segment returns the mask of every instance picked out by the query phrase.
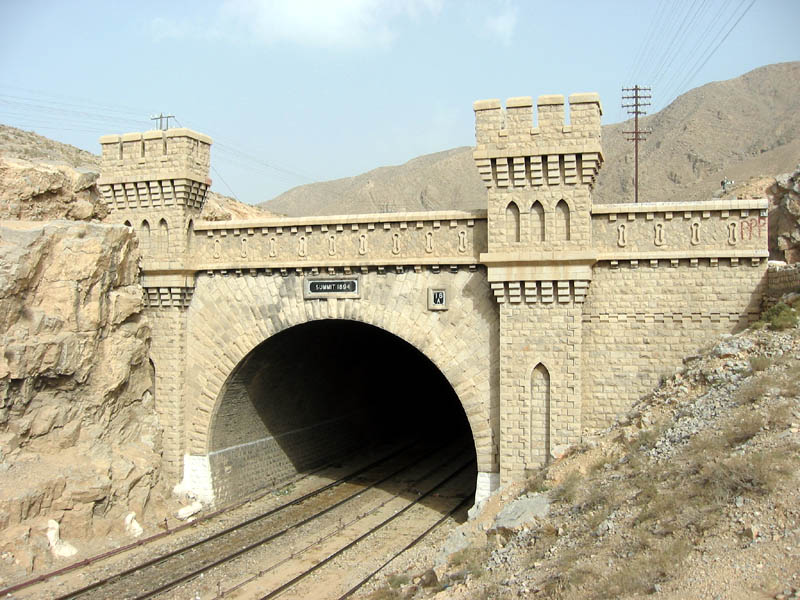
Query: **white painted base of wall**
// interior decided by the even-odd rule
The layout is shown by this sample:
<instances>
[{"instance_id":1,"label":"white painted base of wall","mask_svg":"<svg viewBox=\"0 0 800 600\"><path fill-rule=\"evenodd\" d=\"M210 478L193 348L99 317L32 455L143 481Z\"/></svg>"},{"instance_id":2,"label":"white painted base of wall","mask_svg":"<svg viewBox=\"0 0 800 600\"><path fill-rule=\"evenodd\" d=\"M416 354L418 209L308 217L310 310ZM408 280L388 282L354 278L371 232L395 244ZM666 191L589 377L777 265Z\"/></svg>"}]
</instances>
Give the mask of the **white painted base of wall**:
<instances>
[{"instance_id":1,"label":"white painted base of wall","mask_svg":"<svg viewBox=\"0 0 800 600\"><path fill-rule=\"evenodd\" d=\"M500 487L500 474L492 472L478 472L476 484L475 499L474 505L468 510L468 517L470 520L475 518L480 512L489 496Z\"/></svg>"},{"instance_id":2,"label":"white painted base of wall","mask_svg":"<svg viewBox=\"0 0 800 600\"><path fill-rule=\"evenodd\" d=\"M183 480L174 487L173 491L176 495L186 493L195 496L197 500L206 505L212 505L214 502L214 495L209 458L207 455L184 455Z\"/></svg>"},{"instance_id":3,"label":"white painted base of wall","mask_svg":"<svg viewBox=\"0 0 800 600\"><path fill-rule=\"evenodd\" d=\"M475 506L487 500L492 493L500 487L500 474L491 472L478 472L477 476L475 498Z\"/></svg>"}]
</instances>

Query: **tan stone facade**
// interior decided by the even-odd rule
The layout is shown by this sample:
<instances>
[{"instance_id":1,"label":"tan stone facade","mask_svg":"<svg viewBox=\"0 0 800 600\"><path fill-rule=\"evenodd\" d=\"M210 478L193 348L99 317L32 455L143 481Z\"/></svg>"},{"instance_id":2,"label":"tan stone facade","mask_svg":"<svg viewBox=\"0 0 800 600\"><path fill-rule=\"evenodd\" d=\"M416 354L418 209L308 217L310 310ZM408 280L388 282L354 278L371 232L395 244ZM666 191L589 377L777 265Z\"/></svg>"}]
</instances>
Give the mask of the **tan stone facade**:
<instances>
[{"instance_id":1,"label":"tan stone facade","mask_svg":"<svg viewBox=\"0 0 800 600\"><path fill-rule=\"evenodd\" d=\"M156 405L167 431L165 458L169 473L209 501L226 501L284 477L295 468L280 446L303 445L296 456L321 452L316 446L346 444L336 437L336 414L328 414L306 427L318 433L283 442L260 426L243 399L252 356L267 341L305 324L333 320L358 322L386 331L416 348L437 367L458 396L473 435L478 463L478 496L546 461L590 430L603 427L711 336L739 329L755 318L766 283L766 200L693 203L592 205L590 193L603 159L600 143L601 106L596 94L573 94L569 99L569 124L565 124L564 97L525 98L476 102L476 165L487 188L487 210L266 219L257 221L196 222L208 185L210 139L185 129L102 137L104 167L100 186L115 222L127 222L139 232L145 253L142 281L153 328L152 358L157 376Z\"/></svg>"}]
</instances>

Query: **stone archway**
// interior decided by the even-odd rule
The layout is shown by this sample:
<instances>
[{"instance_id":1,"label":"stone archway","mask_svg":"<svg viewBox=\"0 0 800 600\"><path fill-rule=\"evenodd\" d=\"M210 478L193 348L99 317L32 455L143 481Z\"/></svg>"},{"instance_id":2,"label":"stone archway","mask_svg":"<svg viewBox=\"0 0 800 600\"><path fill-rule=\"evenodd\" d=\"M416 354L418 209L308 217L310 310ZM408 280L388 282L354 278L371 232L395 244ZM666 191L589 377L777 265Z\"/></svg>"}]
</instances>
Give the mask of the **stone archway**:
<instances>
[{"instance_id":1,"label":"stone archway","mask_svg":"<svg viewBox=\"0 0 800 600\"><path fill-rule=\"evenodd\" d=\"M495 481L499 471L497 433L499 414L499 396L496 380L498 354L496 306L486 292L485 272L461 270L453 273L412 272L362 275L362 296L358 299L330 299L309 301L303 299L303 278L295 275L286 276L198 277L192 304L187 313L187 355L184 447L185 451L184 479L206 479L192 485L206 488L206 494L212 494L209 477L192 471L209 471L208 455L214 451L213 423L230 377L245 358L265 341L280 332L300 324L327 319L351 320L374 326L405 341L428 359L449 383L461 403L473 436L479 472L479 487L486 488L488 480ZM434 282L439 286L446 285L451 300L447 311L425 311L428 285Z\"/></svg>"}]
</instances>

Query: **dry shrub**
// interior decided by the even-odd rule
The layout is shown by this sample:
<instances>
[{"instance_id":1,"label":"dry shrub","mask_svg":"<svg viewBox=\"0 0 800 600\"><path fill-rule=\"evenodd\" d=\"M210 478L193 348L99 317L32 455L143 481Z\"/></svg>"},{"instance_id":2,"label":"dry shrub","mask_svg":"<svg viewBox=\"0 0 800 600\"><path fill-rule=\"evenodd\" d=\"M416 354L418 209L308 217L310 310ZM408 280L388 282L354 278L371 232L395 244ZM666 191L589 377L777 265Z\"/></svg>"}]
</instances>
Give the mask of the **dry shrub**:
<instances>
[{"instance_id":1,"label":"dry shrub","mask_svg":"<svg viewBox=\"0 0 800 600\"><path fill-rule=\"evenodd\" d=\"M782 479L791 475L800 461L793 446L784 446L731 457L712 464L704 464L690 483L689 493L691 497L707 502L727 503L737 496L746 494L763 495L773 491Z\"/></svg>"},{"instance_id":2,"label":"dry shrub","mask_svg":"<svg viewBox=\"0 0 800 600\"><path fill-rule=\"evenodd\" d=\"M724 443L721 437L710 431L702 431L691 438L688 444L686 452L697 462L701 457L712 454L716 454L723 450Z\"/></svg>"},{"instance_id":3,"label":"dry shrub","mask_svg":"<svg viewBox=\"0 0 800 600\"><path fill-rule=\"evenodd\" d=\"M376 590L369 595L369 600L400 600L402 597L399 591L392 589L388 587L381 587Z\"/></svg>"},{"instance_id":4,"label":"dry shrub","mask_svg":"<svg viewBox=\"0 0 800 600\"><path fill-rule=\"evenodd\" d=\"M570 503L574 502L576 497L579 486L583 479L582 475L578 470L573 470L565 476L560 485L553 490L551 494L552 501L559 502Z\"/></svg>"},{"instance_id":5,"label":"dry shrub","mask_svg":"<svg viewBox=\"0 0 800 600\"><path fill-rule=\"evenodd\" d=\"M524 487L525 491L529 493L540 493L546 491L548 488L546 484L546 474L545 469L541 468L525 474L527 475Z\"/></svg>"},{"instance_id":6,"label":"dry shrub","mask_svg":"<svg viewBox=\"0 0 800 600\"><path fill-rule=\"evenodd\" d=\"M599 584L593 597L608 599L635 594L646 594L652 592L654 584L663 581L673 575L691 550L691 544L683 538L673 538L658 542L654 542L649 550L638 554L628 561Z\"/></svg>"},{"instance_id":7,"label":"dry shrub","mask_svg":"<svg viewBox=\"0 0 800 600\"><path fill-rule=\"evenodd\" d=\"M721 436L725 444L729 447L735 447L740 445L753 438L761 431L765 424L763 417L759 414L746 410L738 410L732 416L723 430Z\"/></svg>"},{"instance_id":8,"label":"dry shrub","mask_svg":"<svg viewBox=\"0 0 800 600\"><path fill-rule=\"evenodd\" d=\"M395 573L391 574L387 577L387 582L391 589L396 589L410 582L410 580L408 576L404 574L399 574Z\"/></svg>"},{"instance_id":9,"label":"dry shrub","mask_svg":"<svg viewBox=\"0 0 800 600\"><path fill-rule=\"evenodd\" d=\"M449 560L449 564L456 568L460 568L465 574L469 574L476 578L481 578L485 573L484 565L491 551L486 547L480 547L470 546L454 553Z\"/></svg>"},{"instance_id":10,"label":"dry shrub","mask_svg":"<svg viewBox=\"0 0 800 600\"><path fill-rule=\"evenodd\" d=\"M778 388L781 394L786 397L796 397L800 396L800 369L795 366L793 368L789 368L778 380Z\"/></svg>"},{"instance_id":11,"label":"dry shrub","mask_svg":"<svg viewBox=\"0 0 800 600\"><path fill-rule=\"evenodd\" d=\"M740 386L735 395L735 400L740 404L756 403L760 401L769 389L770 379L764 374L752 377L751 379Z\"/></svg>"},{"instance_id":12,"label":"dry shrub","mask_svg":"<svg viewBox=\"0 0 800 600\"><path fill-rule=\"evenodd\" d=\"M607 465L611 465L614 461L614 457L608 454L603 454L589 466L589 473L596 473L605 470Z\"/></svg>"},{"instance_id":13,"label":"dry shrub","mask_svg":"<svg viewBox=\"0 0 800 600\"><path fill-rule=\"evenodd\" d=\"M753 372L760 372L765 370L769 367L771 363L771 359L764 355L758 355L760 356L751 357L749 361L750 367Z\"/></svg>"},{"instance_id":14,"label":"dry shrub","mask_svg":"<svg viewBox=\"0 0 800 600\"><path fill-rule=\"evenodd\" d=\"M648 499L647 499L654 492L649 491L645 496L641 496L643 500L647 500L643 503L638 514L633 520L634 525L641 525L652 520L657 520L665 522L673 518L682 505L677 490L667 489L656 493Z\"/></svg>"},{"instance_id":15,"label":"dry shrub","mask_svg":"<svg viewBox=\"0 0 800 600\"><path fill-rule=\"evenodd\" d=\"M767 425L772 428L778 428L782 429L787 427L793 422L795 403L789 401L786 401L770 406L767 421Z\"/></svg>"}]
</instances>

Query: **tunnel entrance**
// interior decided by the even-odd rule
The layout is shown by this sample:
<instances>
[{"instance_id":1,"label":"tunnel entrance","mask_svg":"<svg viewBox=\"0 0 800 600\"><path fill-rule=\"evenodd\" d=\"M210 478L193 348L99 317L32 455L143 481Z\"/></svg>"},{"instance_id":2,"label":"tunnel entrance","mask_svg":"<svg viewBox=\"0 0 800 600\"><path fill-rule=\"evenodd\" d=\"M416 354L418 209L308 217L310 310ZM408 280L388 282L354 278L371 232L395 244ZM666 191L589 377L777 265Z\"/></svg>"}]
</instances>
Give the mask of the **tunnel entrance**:
<instances>
[{"instance_id":1,"label":"tunnel entrance","mask_svg":"<svg viewBox=\"0 0 800 600\"><path fill-rule=\"evenodd\" d=\"M233 500L261 489L278 486L299 473L381 446L397 445L418 440L433 447L453 441L461 441L465 457L476 456L470 427L460 400L443 374L425 355L404 340L380 328L357 321L319 319L278 332L251 351L232 372L222 390L211 428L209 458L215 497L218 502Z\"/></svg>"}]
</instances>

